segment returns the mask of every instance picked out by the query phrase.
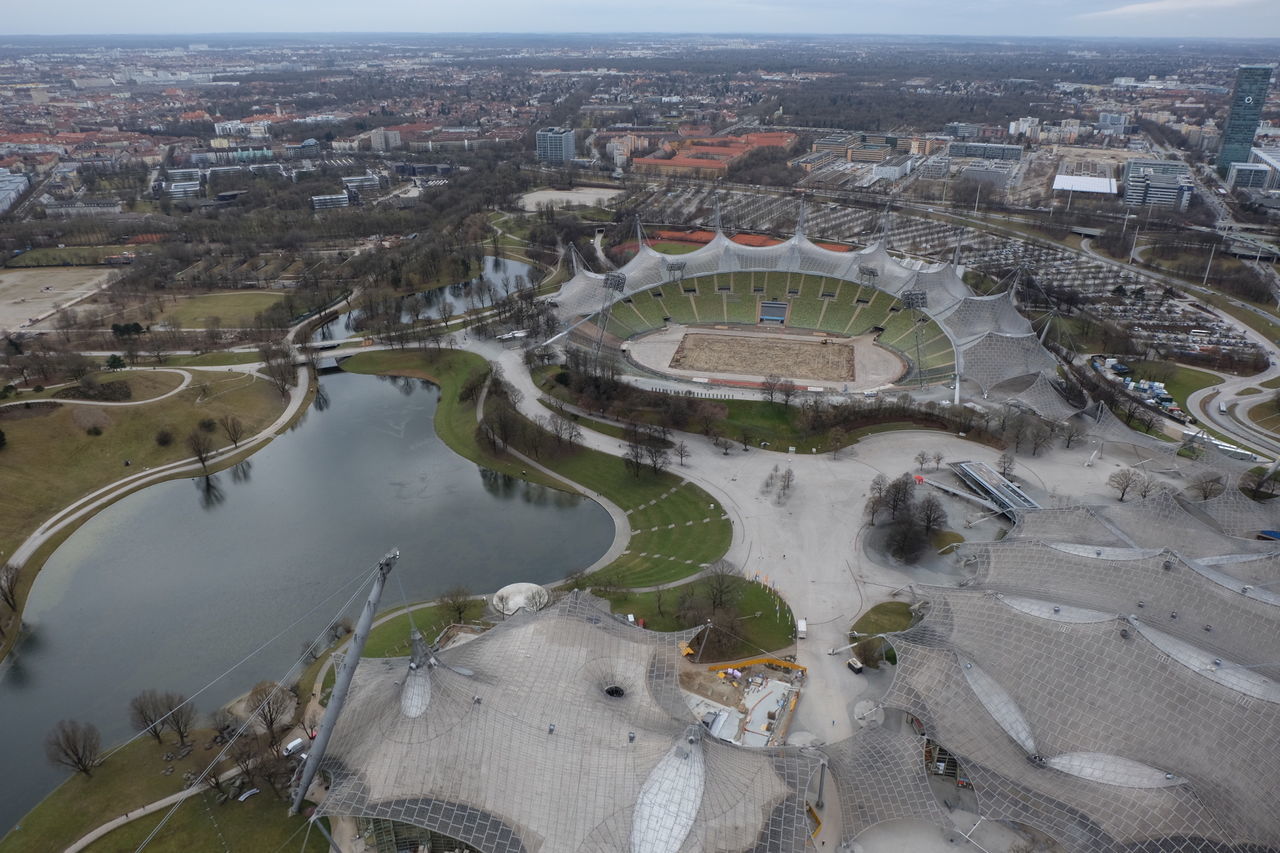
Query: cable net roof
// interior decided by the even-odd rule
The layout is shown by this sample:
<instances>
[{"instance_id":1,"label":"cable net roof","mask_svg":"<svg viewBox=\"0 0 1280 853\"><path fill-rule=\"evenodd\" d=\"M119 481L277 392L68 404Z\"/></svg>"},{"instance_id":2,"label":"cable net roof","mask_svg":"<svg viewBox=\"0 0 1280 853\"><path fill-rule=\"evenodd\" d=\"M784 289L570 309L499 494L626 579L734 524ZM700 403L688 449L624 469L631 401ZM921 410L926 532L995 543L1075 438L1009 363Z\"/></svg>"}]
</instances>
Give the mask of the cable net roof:
<instances>
[{"instance_id":1,"label":"cable net roof","mask_svg":"<svg viewBox=\"0 0 1280 853\"><path fill-rule=\"evenodd\" d=\"M1018 377L1055 369L1057 363L1034 334L1008 335L992 331L987 333L967 344L958 353L962 376L977 383L985 395L998 384Z\"/></svg>"},{"instance_id":2,"label":"cable net roof","mask_svg":"<svg viewBox=\"0 0 1280 853\"><path fill-rule=\"evenodd\" d=\"M838 787L845 838L852 838L880 822L908 818L920 818L945 826L948 822L931 788L925 769L923 739L910 731L891 731L880 725L858 729L852 737L838 743L824 746L821 750L828 756L830 769Z\"/></svg>"},{"instance_id":3,"label":"cable net roof","mask_svg":"<svg viewBox=\"0 0 1280 853\"><path fill-rule=\"evenodd\" d=\"M1280 633L1274 630L1280 623L1280 596L1263 590L1243 595L1240 584L1224 566L1209 570L1172 552L1137 549L1096 549L1086 546L1038 543L1024 539L962 546L973 584L989 590L1042 600L1054 606L1068 606L1122 616L1130 614L1168 634L1205 649L1204 659L1228 658L1280 683Z\"/></svg>"},{"instance_id":4,"label":"cable net roof","mask_svg":"<svg viewBox=\"0 0 1280 853\"><path fill-rule=\"evenodd\" d=\"M936 320L957 351L957 364L963 365L962 375L978 382L985 392L1001 381L1052 369L1057 364L1031 331L1030 323L1013 308L1009 295L978 297L963 281L958 267L893 257L882 239L861 251L839 252L817 246L801 233L784 242L764 247L739 245L718 229L710 243L678 257L659 253L641 239L636 255L618 270L627 277L623 291L606 291L604 275L592 272L573 255L574 274L553 297L564 336L607 305L674 280L680 273L669 266L683 263L683 277L690 278L717 273L768 271L803 273L859 282L899 297L909 289L928 294L923 313Z\"/></svg>"},{"instance_id":5,"label":"cable net roof","mask_svg":"<svg viewBox=\"0 0 1280 853\"><path fill-rule=\"evenodd\" d=\"M1080 410L1068 402L1058 390L1049 374L1043 372L1038 374L1032 384L1011 398L1012 402L1029 409L1044 419L1055 423L1063 421L1077 414Z\"/></svg>"},{"instance_id":6,"label":"cable net roof","mask_svg":"<svg viewBox=\"0 0 1280 853\"><path fill-rule=\"evenodd\" d=\"M439 654L441 664L409 669L410 658L362 660L322 766L333 781L319 813L400 821L442 833L484 851L624 851L664 853L703 851L801 850L808 832L802 792L818 762L795 749L749 750L714 740L692 718L678 687L679 645L697 631L658 635L618 620L589 595L574 593L541 612L517 614L472 641Z\"/></svg>"},{"instance_id":7,"label":"cable net roof","mask_svg":"<svg viewBox=\"0 0 1280 853\"><path fill-rule=\"evenodd\" d=\"M1033 332L1029 321L1018 312L1012 303L1011 290L1002 293L986 296L968 296L954 303L953 308L940 315L938 319L950 332L955 340L967 343L991 331L1009 335L1024 335Z\"/></svg>"},{"instance_id":8,"label":"cable net roof","mask_svg":"<svg viewBox=\"0 0 1280 853\"><path fill-rule=\"evenodd\" d=\"M930 611L924 622L892 638L899 665L884 704L910 712L923 722L928 736L955 754L975 787L980 812L989 819L1019 821L1044 831L1070 851L1172 850L1267 849L1280 845L1280 816L1274 808L1274 782L1270 764L1257 754L1261 743L1280 743L1280 703L1243 694L1229 677L1216 678L1169 651L1177 647L1164 632L1081 607L1056 613L1046 602L988 591L928 589Z\"/></svg>"}]
</instances>

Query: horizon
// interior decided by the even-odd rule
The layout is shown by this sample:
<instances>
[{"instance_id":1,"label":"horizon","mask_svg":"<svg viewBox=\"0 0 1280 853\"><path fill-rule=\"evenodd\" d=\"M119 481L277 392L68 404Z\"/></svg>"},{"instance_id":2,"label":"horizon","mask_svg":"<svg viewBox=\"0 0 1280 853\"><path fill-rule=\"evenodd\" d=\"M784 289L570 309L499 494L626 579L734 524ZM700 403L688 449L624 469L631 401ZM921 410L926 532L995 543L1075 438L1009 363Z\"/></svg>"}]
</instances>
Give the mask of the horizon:
<instances>
[{"instance_id":1,"label":"horizon","mask_svg":"<svg viewBox=\"0 0 1280 853\"><path fill-rule=\"evenodd\" d=\"M398 20L406 26L401 34L542 36L605 35L784 37L790 36L956 38L1125 38L1257 40L1243 33L1275 33L1261 40L1280 39L1280 4L1264 0L1083 0L1068 6L1044 0L995 0L978 13L941 0L907 0L883 7L853 8L833 0L800 0L791 4L769 0L708 0L694 5L682 0L655 0L641 12L618 13L585 0L565 0L535 8L509 0L486 0L463 7L425 8L403 0L392 0L379 10L379 21ZM264 5L232 0L215 10L221 21L252 20L253 28L208 29L209 10L175 8L152 0L140 0L126 10L81 0L70 0L58 8L57 20L71 26L50 28L48 11L32 5L13 10L7 21L8 37L91 38L212 35L387 34L386 29L367 29L368 10L332 0L315 0L304 7L285 4ZM500 33L474 29L475 21L503 20L505 29ZM318 30L298 26L303 15L307 21L333 21L332 27ZM929 21L936 34L911 35L918 21ZM642 16L648 27L618 27L619 22ZM728 19L749 25L730 32L721 27ZM671 21L679 27L652 24Z\"/></svg>"}]
</instances>

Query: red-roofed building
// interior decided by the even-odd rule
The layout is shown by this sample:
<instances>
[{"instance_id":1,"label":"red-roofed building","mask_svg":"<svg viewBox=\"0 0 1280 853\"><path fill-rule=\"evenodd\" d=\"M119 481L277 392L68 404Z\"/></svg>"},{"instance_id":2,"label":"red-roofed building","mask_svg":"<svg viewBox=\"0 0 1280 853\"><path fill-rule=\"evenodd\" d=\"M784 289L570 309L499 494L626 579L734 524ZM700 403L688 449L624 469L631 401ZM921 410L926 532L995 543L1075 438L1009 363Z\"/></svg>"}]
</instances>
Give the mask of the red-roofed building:
<instances>
[{"instance_id":1,"label":"red-roofed building","mask_svg":"<svg viewBox=\"0 0 1280 853\"><path fill-rule=\"evenodd\" d=\"M729 168L754 150L766 147L792 148L799 137L789 132L763 132L731 137L708 137L686 138L664 143L663 150L672 152L670 157L646 157L633 159L632 165L636 172L651 174L713 178L727 174Z\"/></svg>"}]
</instances>

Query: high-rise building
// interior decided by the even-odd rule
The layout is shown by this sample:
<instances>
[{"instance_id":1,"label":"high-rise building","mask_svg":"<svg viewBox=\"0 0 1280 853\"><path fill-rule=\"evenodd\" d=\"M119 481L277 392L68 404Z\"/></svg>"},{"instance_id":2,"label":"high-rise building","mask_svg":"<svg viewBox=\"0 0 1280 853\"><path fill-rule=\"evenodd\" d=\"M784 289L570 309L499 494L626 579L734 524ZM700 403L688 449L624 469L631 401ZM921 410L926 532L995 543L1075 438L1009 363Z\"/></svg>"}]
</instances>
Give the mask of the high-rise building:
<instances>
[{"instance_id":1,"label":"high-rise building","mask_svg":"<svg viewBox=\"0 0 1280 853\"><path fill-rule=\"evenodd\" d=\"M1149 205L1163 207L1173 207L1180 211L1186 211L1194 187L1189 168L1185 162L1174 160L1149 160L1133 159L1126 162L1124 174L1125 185L1124 200L1127 205Z\"/></svg>"},{"instance_id":2,"label":"high-rise building","mask_svg":"<svg viewBox=\"0 0 1280 853\"><path fill-rule=\"evenodd\" d=\"M536 132L536 158L541 162L552 164L566 164L576 156L576 141L575 132L572 128L556 127L547 127Z\"/></svg>"},{"instance_id":3,"label":"high-rise building","mask_svg":"<svg viewBox=\"0 0 1280 853\"><path fill-rule=\"evenodd\" d=\"M1225 177L1232 162L1247 162L1259 124L1273 69L1271 65L1241 65L1238 70L1236 83L1232 95L1228 117L1222 131L1221 145L1216 163L1219 174Z\"/></svg>"}]
</instances>

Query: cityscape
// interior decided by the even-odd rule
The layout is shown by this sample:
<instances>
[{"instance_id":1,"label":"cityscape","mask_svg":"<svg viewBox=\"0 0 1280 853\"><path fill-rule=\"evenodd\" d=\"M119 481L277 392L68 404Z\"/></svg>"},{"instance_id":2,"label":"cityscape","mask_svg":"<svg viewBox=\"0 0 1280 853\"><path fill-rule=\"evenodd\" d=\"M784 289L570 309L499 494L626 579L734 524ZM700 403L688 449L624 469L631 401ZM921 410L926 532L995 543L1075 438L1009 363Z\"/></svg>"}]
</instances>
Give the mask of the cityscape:
<instances>
[{"instance_id":1,"label":"cityscape","mask_svg":"<svg viewBox=\"0 0 1280 853\"><path fill-rule=\"evenodd\" d=\"M960 10L927 1L876 10L733 3L642 9L638 31L616 10L485 2L473 9L384 9L405 31L359 32L365 11L322 4L306 14L263 8L251 32L226 32L190 10L141 7L114 18L76 0L59 17L19 9L0 43L0 724L0 851L338 851L345 853L751 852L1280 853L1279 787L1265 758L1280 732L1280 11L1253 0L1087 1L1074 8Z\"/></svg>"}]
</instances>

